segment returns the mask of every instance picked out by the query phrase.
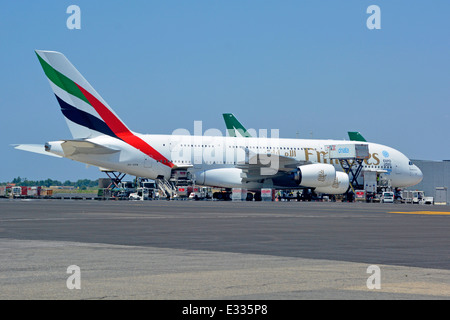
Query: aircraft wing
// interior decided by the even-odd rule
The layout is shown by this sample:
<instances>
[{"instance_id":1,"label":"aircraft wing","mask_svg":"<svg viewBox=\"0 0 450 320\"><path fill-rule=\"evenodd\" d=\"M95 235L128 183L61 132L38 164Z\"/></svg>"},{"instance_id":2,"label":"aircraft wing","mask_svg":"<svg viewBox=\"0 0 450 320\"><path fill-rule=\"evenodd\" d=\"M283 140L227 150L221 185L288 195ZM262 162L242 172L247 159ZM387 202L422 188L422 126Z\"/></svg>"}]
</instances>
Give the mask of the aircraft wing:
<instances>
[{"instance_id":1,"label":"aircraft wing","mask_svg":"<svg viewBox=\"0 0 450 320\"><path fill-rule=\"evenodd\" d=\"M111 154L121 151L103 146L89 141L77 140L65 140L61 145L65 155L68 156L72 156L78 154Z\"/></svg>"},{"instance_id":2,"label":"aircraft wing","mask_svg":"<svg viewBox=\"0 0 450 320\"><path fill-rule=\"evenodd\" d=\"M236 168L242 169L245 176L246 181L265 179L272 177L280 176L292 171L299 166L310 163L311 162L297 160L291 157L274 154L252 154L243 161L237 163Z\"/></svg>"},{"instance_id":3,"label":"aircraft wing","mask_svg":"<svg viewBox=\"0 0 450 320\"><path fill-rule=\"evenodd\" d=\"M14 145L14 148L20 150L36 153L59 158L61 158L63 157L46 151L45 152L45 147L44 145L36 144L17 144L19 145Z\"/></svg>"}]
</instances>

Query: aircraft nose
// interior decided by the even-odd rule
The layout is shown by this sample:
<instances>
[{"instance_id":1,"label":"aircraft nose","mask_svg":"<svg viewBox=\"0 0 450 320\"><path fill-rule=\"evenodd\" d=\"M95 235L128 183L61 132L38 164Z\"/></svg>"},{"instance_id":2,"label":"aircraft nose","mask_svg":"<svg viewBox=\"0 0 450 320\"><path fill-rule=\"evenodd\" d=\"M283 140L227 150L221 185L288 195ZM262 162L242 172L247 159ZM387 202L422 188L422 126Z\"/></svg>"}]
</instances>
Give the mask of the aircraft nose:
<instances>
[{"instance_id":1,"label":"aircraft nose","mask_svg":"<svg viewBox=\"0 0 450 320\"><path fill-rule=\"evenodd\" d=\"M421 170L415 165L413 165L414 169L411 173L414 180L415 184L417 184L421 182L423 178L423 174Z\"/></svg>"}]
</instances>

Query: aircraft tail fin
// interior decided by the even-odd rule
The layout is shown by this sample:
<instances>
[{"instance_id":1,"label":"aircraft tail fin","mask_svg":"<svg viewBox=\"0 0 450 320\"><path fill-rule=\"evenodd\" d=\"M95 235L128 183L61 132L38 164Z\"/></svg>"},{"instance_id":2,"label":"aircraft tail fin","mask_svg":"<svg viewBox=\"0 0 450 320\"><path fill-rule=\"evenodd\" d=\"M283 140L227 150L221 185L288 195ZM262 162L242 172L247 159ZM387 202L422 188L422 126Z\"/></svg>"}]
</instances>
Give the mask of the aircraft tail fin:
<instances>
[{"instance_id":1,"label":"aircraft tail fin","mask_svg":"<svg viewBox=\"0 0 450 320\"><path fill-rule=\"evenodd\" d=\"M107 135L118 138L123 133L129 132L129 130L104 100L61 52L36 50L36 54L59 104L74 139L79 139L92 138L101 135Z\"/></svg>"},{"instance_id":2,"label":"aircraft tail fin","mask_svg":"<svg viewBox=\"0 0 450 320\"><path fill-rule=\"evenodd\" d=\"M240 136L245 137L252 137L245 128L236 118L233 114L229 113L224 113L223 116L229 135L232 137Z\"/></svg>"},{"instance_id":3,"label":"aircraft tail fin","mask_svg":"<svg viewBox=\"0 0 450 320\"><path fill-rule=\"evenodd\" d=\"M366 142L365 138L358 132L348 132L349 137L351 141L357 141Z\"/></svg>"}]
</instances>

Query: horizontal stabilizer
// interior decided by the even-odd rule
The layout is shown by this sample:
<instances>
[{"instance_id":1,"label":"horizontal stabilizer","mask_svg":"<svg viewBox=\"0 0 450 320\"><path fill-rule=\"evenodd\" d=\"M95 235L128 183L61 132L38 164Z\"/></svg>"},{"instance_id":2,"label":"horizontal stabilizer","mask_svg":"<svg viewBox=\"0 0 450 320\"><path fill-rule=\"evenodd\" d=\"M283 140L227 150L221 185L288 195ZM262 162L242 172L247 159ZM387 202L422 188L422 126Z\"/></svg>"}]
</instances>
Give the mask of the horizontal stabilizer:
<instances>
[{"instance_id":1,"label":"horizontal stabilizer","mask_svg":"<svg viewBox=\"0 0 450 320\"><path fill-rule=\"evenodd\" d=\"M61 158L61 156L45 151L45 147L44 145L34 144L20 144L18 145L14 145L14 148L20 150L36 153L45 155L50 156Z\"/></svg>"},{"instance_id":2,"label":"horizontal stabilizer","mask_svg":"<svg viewBox=\"0 0 450 320\"><path fill-rule=\"evenodd\" d=\"M65 140L61 145L65 156L72 156L78 154L95 154L99 155L104 154L111 154L121 151L103 146L89 141L75 140Z\"/></svg>"}]
</instances>

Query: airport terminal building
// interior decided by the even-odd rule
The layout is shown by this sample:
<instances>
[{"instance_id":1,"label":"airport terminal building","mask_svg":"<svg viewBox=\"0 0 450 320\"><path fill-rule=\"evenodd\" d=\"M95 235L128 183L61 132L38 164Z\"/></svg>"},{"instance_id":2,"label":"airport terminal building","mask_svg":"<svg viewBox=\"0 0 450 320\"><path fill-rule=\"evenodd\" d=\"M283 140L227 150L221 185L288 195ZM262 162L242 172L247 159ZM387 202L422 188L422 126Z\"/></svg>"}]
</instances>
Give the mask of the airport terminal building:
<instances>
[{"instance_id":1,"label":"airport terminal building","mask_svg":"<svg viewBox=\"0 0 450 320\"><path fill-rule=\"evenodd\" d=\"M450 197L449 199L450 177L450 160L439 161L421 160L412 160L413 163L418 166L423 173L423 180L418 184L412 187L406 189L413 190L417 190L424 191L426 196L431 196L435 198L440 196L440 194L445 193L445 200L449 205ZM443 186L445 189L445 191L442 190ZM438 188L441 190L436 190Z\"/></svg>"}]
</instances>

